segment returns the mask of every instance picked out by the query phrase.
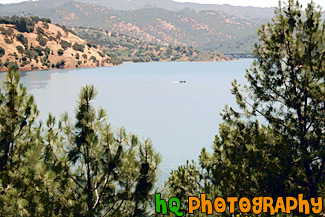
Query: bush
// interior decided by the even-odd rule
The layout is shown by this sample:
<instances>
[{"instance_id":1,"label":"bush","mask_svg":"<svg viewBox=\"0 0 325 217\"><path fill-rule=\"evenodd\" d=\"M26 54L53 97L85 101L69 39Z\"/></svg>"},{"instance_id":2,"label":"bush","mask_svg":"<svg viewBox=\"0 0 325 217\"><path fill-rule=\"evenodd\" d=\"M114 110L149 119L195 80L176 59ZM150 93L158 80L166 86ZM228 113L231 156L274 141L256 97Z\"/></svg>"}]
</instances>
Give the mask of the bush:
<instances>
[{"instance_id":1,"label":"bush","mask_svg":"<svg viewBox=\"0 0 325 217\"><path fill-rule=\"evenodd\" d=\"M62 56L64 54L64 50L60 49L59 49L57 53L58 53L59 56Z\"/></svg>"},{"instance_id":2,"label":"bush","mask_svg":"<svg viewBox=\"0 0 325 217\"><path fill-rule=\"evenodd\" d=\"M24 50L25 49L21 46L19 44L16 48L19 53L22 54L23 54Z\"/></svg>"},{"instance_id":3,"label":"bush","mask_svg":"<svg viewBox=\"0 0 325 217\"><path fill-rule=\"evenodd\" d=\"M49 47L45 47L44 52L46 56L50 56L49 55L51 51Z\"/></svg>"},{"instance_id":4,"label":"bush","mask_svg":"<svg viewBox=\"0 0 325 217\"><path fill-rule=\"evenodd\" d=\"M56 38L52 37L54 36L50 36L48 37L49 41L56 41Z\"/></svg>"},{"instance_id":5,"label":"bush","mask_svg":"<svg viewBox=\"0 0 325 217\"><path fill-rule=\"evenodd\" d=\"M37 32L41 34L44 34L45 33L43 29L41 27L37 27Z\"/></svg>"},{"instance_id":6,"label":"bush","mask_svg":"<svg viewBox=\"0 0 325 217\"><path fill-rule=\"evenodd\" d=\"M38 53L39 56L43 56L43 51L45 50L41 47L40 46L36 46L35 48L34 46L34 50Z\"/></svg>"},{"instance_id":7,"label":"bush","mask_svg":"<svg viewBox=\"0 0 325 217\"><path fill-rule=\"evenodd\" d=\"M98 61L97 60L97 58L95 56L91 56L90 59L94 62Z\"/></svg>"},{"instance_id":8,"label":"bush","mask_svg":"<svg viewBox=\"0 0 325 217\"><path fill-rule=\"evenodd\" d=\"M40 21L47 23L51 23L51 20L48 18L40 18L37 16L31 16L30 19L34 22L36 23Z\"/></svg>"},{"instance_id":9,"label":"bush","mask_svg":"<svg viewBox=\"0 0 325 217\"><path fill-rule=\"evenodd\" d=\"M62 36L62 34L59 30L56 37L56 39L60 40Z\"/></svg>"},{"instance_id":10,"label":"bush","mask_svg":"<svg viewBox=\"0 0 325 217\"><path fill-rule=\"evenodd\" d=\"M71 44L68 42L64 40L61 40L60 45L61 43L61 47L65 50L70 47L71 47Z\"/></svg>"},{"instance_id":11,"label":"bush","mask_svg":"<svg viewBox=\"0 0 325 217\"><path fill-rule=\"evenodd\" d=\"M47 42L47 39L45 38L40 34L38 34L37 41L39 41L39 43L42 47L46 46Z\"/></svg>"},{"instance_id":12,"label":"bush","mask_svg":"<svg viewBox=\"0 0 325 217\"><path fill-rule=\"evenodd\" d=\"M1 26L0 30L3 35L8 36L12 36L13 34L13 30L11 28L7 29L6 29L2 27Z\"/></svg>"},{"instance_id":13,"label":"bush","mask_svg":"<svg viewBox=\"0 0 325 217\"><path fill-rule=\"evenodd\" d=\"M81 44L75 43L73 46L73 48L74 50L84 52L84 50L85 46Z\"/></svg>"},{"instance_id":14,"label":"bush","mask_svg":"<svg viewBox=\"0 0 325 217\"><path fill-rule=\"evenodd\" d=\"M111 57L110 62L114 65L119 65L123 62L115 55L111 55Z\"/></svg>"},{"instance_id":15,"label":"bush","mask_svg":"<svg viewBox=\"0 0 325 217\"><path fill-rule=\"evenodd\" d=\"M34 31L34 25L33 21L29 18L17 17L17 18L14 22L15 25L17 30L20 32L27 32L29 33Z\"/></svg>"},{"instance_id":16,"label":"bush","mask_svg":"<svg viewBox=\"0 0 325 217\"><path fill-rule=\"evenodd\" d=\"M24 34L19 33L16 37L18 41L19 41L24 45L28 44L28 38L23 35Z\"/></svg>"},{"instance_id":17,"label":"bush","mask_svg":"<svg viewBox=\"0 0 325 217\"><path fill-rule=\"evenodd\" d=\"M102 57L106 56L101 52L98 52L98 54Z\"/></svg>"},{"instance_id":18,"label":"bush","mask_svg":"<svg viewBox=\"0 0 325 217\"><path fill-rule=\"evenodd\" d=\"M13 40L9 38L5 38L5 42L8 44L12 44L13 42Z\"/></svg>"},{"instance_id":19,"label":"bush","mask_svg":"<svg viewBox=\"0 0 325 217\"><path fill-rule=\"evenodd\" d=\"M0 48L0 57L1 57L5 54L5 50L1 47Z\"/></svg>"},{"instance_id":20,"label":"bush","mask_svg":"<svg viewBox=\"0 0 325 217\"><path fill-rule=\"evenodd\" d=\"M43 26L45 29L49 29L49 25L46 23L44 23Z\"/></svg>"},{"instance_id":21,"label":"bush","mask_svg":"<svg viewBox=\"0 0 325 217\"><path fill-rule=\"evenodd\" d=\"M65 64L65 60L62 60L56 63L56 68L63 68L63 67Z\"/></svg>"},{"instance_id":22,"label":"bush","mask_svg":"<svg viewBox=\"0 0 325 217\"><path fill-rule=\"evenodd\" d=\"M18 62L11 62L7 59L4 65L5 67L9 68L10 67L16 70L20 69L19 68L18 64L16 63Z\"/></svg>"}]
</instances>

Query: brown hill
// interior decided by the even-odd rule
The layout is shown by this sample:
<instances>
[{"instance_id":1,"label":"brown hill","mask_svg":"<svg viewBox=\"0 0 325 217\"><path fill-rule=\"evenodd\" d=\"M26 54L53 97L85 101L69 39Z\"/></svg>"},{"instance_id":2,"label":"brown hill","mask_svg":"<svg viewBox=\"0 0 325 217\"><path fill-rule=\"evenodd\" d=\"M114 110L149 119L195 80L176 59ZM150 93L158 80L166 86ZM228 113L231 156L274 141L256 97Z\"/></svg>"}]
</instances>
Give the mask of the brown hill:
<instances>
[{"instance_id":1,"label":"brown hill","mask_svg":"<svg viewBox=\"0 0 325 217\"><path fill-rule=\"evenodd\" d=\"M83 39L60 27L49 23L38 20L34 21L29 31L23 31L17 25L9 23L5 24L0 24L0 71L6 71L9 66L15 67L21 70L44 70L52 68L74 68L106 66L111 66L110 57L98 49L93 47Z\"/></svg>"}]
</instances>

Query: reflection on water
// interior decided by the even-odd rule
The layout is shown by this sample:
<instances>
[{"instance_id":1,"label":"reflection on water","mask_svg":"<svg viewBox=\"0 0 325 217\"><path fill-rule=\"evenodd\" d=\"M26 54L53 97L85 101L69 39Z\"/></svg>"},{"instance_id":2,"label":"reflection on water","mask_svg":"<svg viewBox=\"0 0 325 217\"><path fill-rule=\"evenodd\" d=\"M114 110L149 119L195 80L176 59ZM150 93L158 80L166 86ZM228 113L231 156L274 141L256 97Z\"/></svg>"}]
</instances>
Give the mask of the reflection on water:
<instances>
[{"instance_id":1,"label":"reflection on water","mask_svg":"<svg viewBox=\"0 0 325 217\"><path fill-rule=\"evenodd\" d=\"M94 84L99 91L98 96L94 103L96 107L102 107L107 110L110 122L114 128L125 126L128 132L135 132L142 138L151 137L155 148L162 156L163 160L161 166L161 180L166 180L171 170L176 168L188 160L197 159L203 147L210 149L215 136L218 132L218 124L222 121L220 115L225 105L236 106L234 97L230 93L231 83L235 78L241 83L245 82L244 76L246 68L250 66L252 60L241 60L243 61L208 63L195 63L177 62L151 63L137 64L129 63L116 67L38 71L28 72L22 72L22 81L30 93L34 95L41 114L41 119L45 120L49 111L58 117L58 116L66 111L71 115L74 111L78 94L81 87L87 84ZM6 73L0 73L0 80L4 79ZM174 81L186 81L186 83L179 83Z\"/></svg>"}]
</instances>

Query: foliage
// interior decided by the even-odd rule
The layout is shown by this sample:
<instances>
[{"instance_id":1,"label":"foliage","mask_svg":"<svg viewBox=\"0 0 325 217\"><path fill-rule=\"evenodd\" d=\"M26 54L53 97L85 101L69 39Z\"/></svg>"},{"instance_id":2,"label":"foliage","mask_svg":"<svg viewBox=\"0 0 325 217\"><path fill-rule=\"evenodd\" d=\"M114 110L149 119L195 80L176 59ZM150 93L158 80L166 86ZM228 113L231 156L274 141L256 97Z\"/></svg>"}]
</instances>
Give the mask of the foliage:
<instances>
[{"instance_id":1,"label":"foliage","mask_svg":"<svg viewBox=\"0 0 325 217\"><path fill-rule=\"evenodd\" d=\"M22 54L24 53L24 48L22 46L18 45L16 48L19 53Z\"/></svg>"},{"instance_id":2,"label":"foliage","mask_svg":"<svg viewBox=\"0 0 325 217\"><path fill-rule=\"evenodd\" d=\"M55 66L57 68L63 68L63 67L65 64L65 60L61 60L57 62Z\"/></svg>"},{"instance_id":3,"label":"foliage","mask_svg":"<svg viewBox=\"0 0 325 217\"><path fill-rule=\"evenodd\" d=\"M254 53L256 58L246 75L249 85L242 87L234 80L232 91L242 112L238 112L231 108L226 107L223 116L224 122L219 127L219 135L216 136L212 154L203 149L199 159L200 167L189 165L184 166L173 172L169 180L168 194L176 193L183 198L199 189L205 192L209 192L211 197L224 196L251 197L265 195L276 197L296 196L301 192L308 198L324 196L325 176L324 113L324 82L325 64L324 49L325 37L324 32L325 22L321 20L320 9L309 3L303 15L300 5L292 0L288 0L287 4L281 4L276 10L276 16L271 23L262 26L258 33L261 43L255 47Z\"/></svg>"},{"instance_id":4,"label":"foliage","mask_svg":"<svg viewBox=\"0 0 325 217\"><path fill-rule=\"evenodd\" d=\"M40 34L44 34L45 32L43 28L39 27L37 27L36 31Z\"/></svg>"},{"instance_id":5,"label":"foliage","mask_svg":"<svg viewBox=\"0 0 325 217\"><path fill-rule=\"evenodd\" d=\"M33 32L34 30L34 23L32 19L27 17L23 17L13 16L11 17L1 17L0 20L0 24L10 24L14 25L19 32Z\"/></svg>"},{"instance_id":6,"label":"foliage","mask_svg":"<svg viewBox=\"0 0 325 217\"><path fill-rule=\"evenodd\" d=\"M57 53L58 53L59 56L62 56L64 54L64 50L60 49L59 49Z\"/></svg>"},{"instance_id":7,"label":"foliage","mask_svg":"<svg viewBox=\"0 0 325 217\"><path fill-rule=\"evenodd\" d=\"M47 39L42 36L43 35L39 33L36 40L37 40L42 47L46 46L47 42Z\"/></svg>"},{"instance_id":8,"label":"foliage","mask_svg":"<svg viewBox=\"0 0 325 217\"><path fill-rule=\"evenodd\" d=\"M116 134L112 131L110 126L106 124L106 116L105 111L101 110L96 111L91 105L91 101L95 98L96 92L93 86L85 86L80 93L76 116L76 121L74 125L69 121L68 116L64 116L62 122L63 129L67 143L66 151L68 155L71 166L77 167L72 176L76 183L75 192L78 198L84 198L79 201L79 210L81 215L95 216L105 214L111 216L130 216L134 213L145 213L150 191L152 190L155 179L155 173L160 158L153 152L152 147L149 141L142 142L134 135L127 135L124 129L120 129ZM120 206L115 207L114 204L120 204ZM73 128L77 130L72 131ZM105 195L112 195L108 197Z\"/></svg>"},{"instance_id":9,"label":"foliage","mask_svg":"<svg viewBox=\"0 0 325 217\"><path fill-rule=\"evenodd\" d=\"M2 57L5 53L5 48L4 50L1 46L0 49L0 57Z\"/></svg>"},{"instance_id":10,"label":"foliage","mask_svg":"<svg viewBox=\"0 0 325 217\"><path fill-rule=\"evenodd\" d=\"M77 35L89 41L87 44L88 47L93 47L96 45L104 50L107 54L113 58L113 62L117 64L119 62L123 61L144 62L165 60L170 61L174 61L178 60L183 61L213 61L222 59L228 59L226 57L216 51L199 51L193 47L181 46L176 47L172 46L167 47L165 46L159 46L155 44L146 43L138 39L122 34L118 34L113 32L109 33L102 30L98 30L94 28L85 29L85 28L80 27L74 29ZM209 55L208 52L213 52ZM102 56L105 54L99 54Z\"/></svg>"},{"instance_id":11,"label":"foliage","mask_svg":"<svg viewBox=\"0 0 325 217\"><path fill-rule=\"evenodd\" d=\"M84 48L85 46L81 44L76 43L73 45L73 49L76 51L79 51L84 52Z\"/></svg>"},{"instance_id":12,"label":"foliage","mask_svg":"<svg viewBox=\"0 0 325 217\"><path fill-rule=\"evenodd\" d=\"M50 18L55 18L58 23L66 25L70 27L82 26L113 31L112 38L121 33L139 38L149 43L170 44L177 46L181 45L194 46L201 50L213 49L226 54L240 56L251 55L254 47L254 43L258 42L256 31L261 24L271 20L273 8L255 8L217 7L217 10L211 9L212 5L206 6L199 10L185 9L179 9L167 10L161 9L176 2L160 3L160 7L149 7L161 2L159 1L151 2L147 5L139 8L129 10L125 9L111 10L107 9L102 11L98 10L97 4L115 4L111 2L99 1L92 0L93 5L79 3L78 6L72 2L66 2L50 1L46 6L40 3L31 3L23 5L10 6L6 7L5 14L11 15L16 14L22 11L35 14L42 15L46 14ZM56 16L58 10L66 14L75 13L75 19L70 19L69 16ZM130 24L136 28L140 28L141 32L136 32L126 25L118 26L121 22L126 24ZM100 22L113 14L117 19L111 19L106 22ZM129 4L134 6L150 0L140 2ZM87 19L84 19L84 13L88 13ZM38 6L39 10L35 11L35 4Z\"/></svg>"},{"instance_id":13,"label":"foliage","mask_svg":"<svg viewBox=\"0 0 325 217\"><path fill-rule=\"evenodd\" d=\"M16 35L17 40L21 42L23 45L28 44L28 40L27 37L26 37L22 34L20 33Z\"/></svg>"},{"instance_id":14,"label":"foliage","mask_svg":"<svg viewBox=\"0 0 325 217\"><path fill-rule=\"evenodd\" d=\"M9 67L6 81L0 91L0 196L1 216L125 216L147 216L151 206L158 164L161 158L155 153L149 140L140 141L136 135L126 133L124 129L113 131L108 123L105 111L101 109L97 111L90 102L96 97L96 92L93 86L85 86L81 91L76 111L76 121L71 121L67 115L63 115L61 120L57 123L55 117L50 114L44 126L36 121L38 113L33 97L27 94L25 88L19 82L20 78L18 73Z\"/></svg>"},{"instance_id":15,"label":"foliage","mask_svg":"<svg viewBox=\"0 0 325 217\"><path fill-rule=\"evenodd\" d=\"M71 47L71 44L68 42L64 40L61 40L60 45L61 43L61 47L65 50L70 47ZM59 36L59 33L58 34Z\"/></svg>"}]
</instances>

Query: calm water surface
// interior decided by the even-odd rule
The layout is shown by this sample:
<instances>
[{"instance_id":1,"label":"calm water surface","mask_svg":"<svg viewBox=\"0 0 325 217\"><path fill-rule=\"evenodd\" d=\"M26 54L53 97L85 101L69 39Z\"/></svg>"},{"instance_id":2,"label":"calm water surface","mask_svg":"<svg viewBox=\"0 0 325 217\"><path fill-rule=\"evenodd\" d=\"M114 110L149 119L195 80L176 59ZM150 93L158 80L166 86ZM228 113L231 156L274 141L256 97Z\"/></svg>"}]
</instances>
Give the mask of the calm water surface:
<instances>
[{"instance_id":1,"label":"calm water surface","mask_svg":"<svg viewBox=\"0 0 325 217\"><path fill-rule=\"evenodd\" d=\"M235 106L235 99L230 93L231 83L235 78L241 83L245 83L245 69L250 67L252 60L241 60L230 62L202 63L174 62L150 63L127 63L121 66L100 68L39 71L23 72L21 80L30 93L34 95L41 114L41 119L45 120L49 111L58 117L58 116L66 111L73 116L73 112L76 106L76 101L81 87L87 84L94 84L98 90L98 95L94 103L96 107L102 107L107 110L110 122L114 128L125 126L127 131L136 133L142 138L151 137L155 148L161 155L163 160L160 169L160 180L166 180L171 170L183 164L188 160L197 160L203 146L210 149L215 136L218 132L218 124L222 121L220 115L225 105ZM179 80L186 80L185 84L172 83ZM0 72L0 80L4 80L5 74Z\"/></svg>"}]
</instances>

